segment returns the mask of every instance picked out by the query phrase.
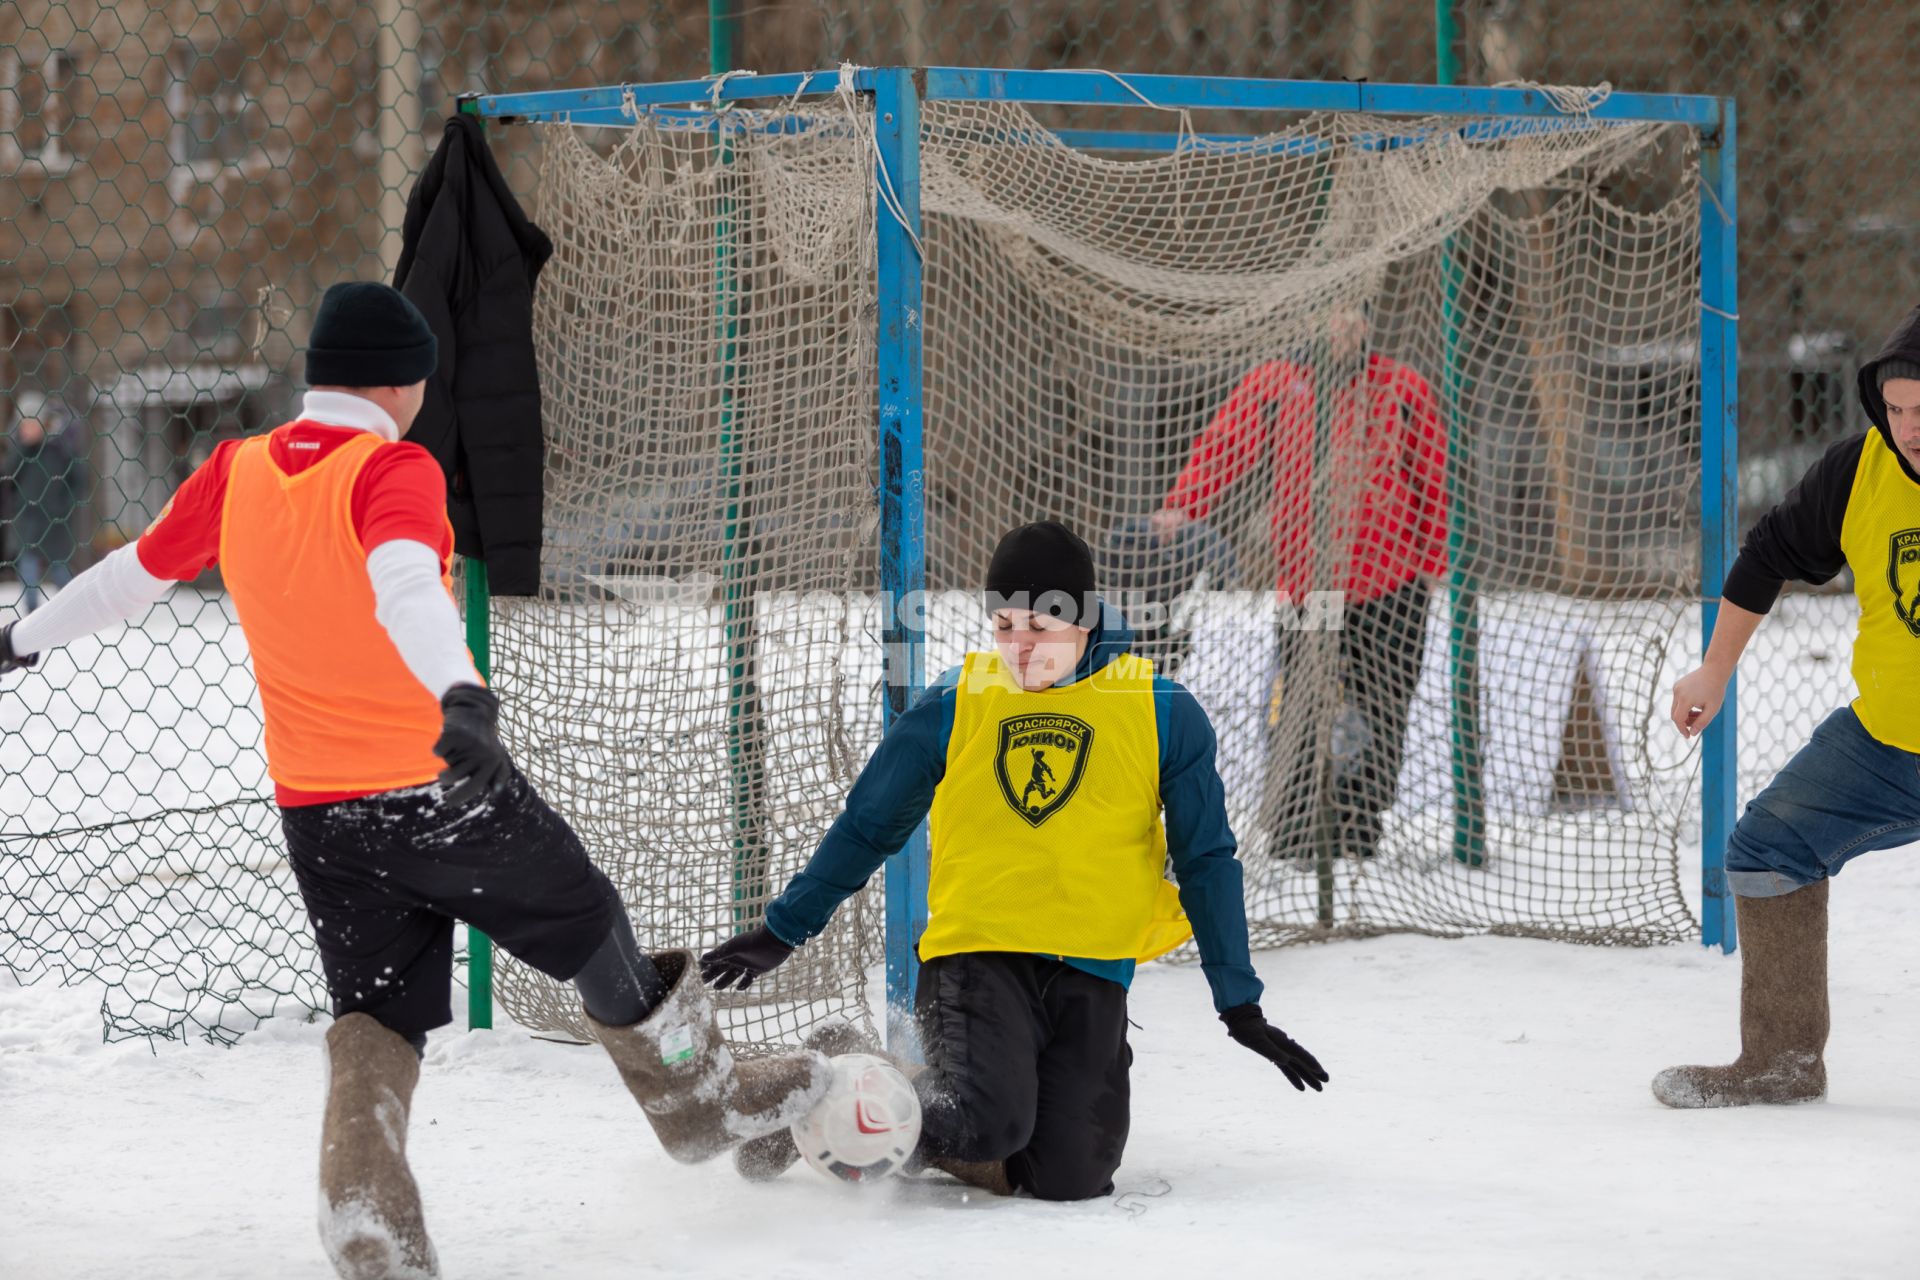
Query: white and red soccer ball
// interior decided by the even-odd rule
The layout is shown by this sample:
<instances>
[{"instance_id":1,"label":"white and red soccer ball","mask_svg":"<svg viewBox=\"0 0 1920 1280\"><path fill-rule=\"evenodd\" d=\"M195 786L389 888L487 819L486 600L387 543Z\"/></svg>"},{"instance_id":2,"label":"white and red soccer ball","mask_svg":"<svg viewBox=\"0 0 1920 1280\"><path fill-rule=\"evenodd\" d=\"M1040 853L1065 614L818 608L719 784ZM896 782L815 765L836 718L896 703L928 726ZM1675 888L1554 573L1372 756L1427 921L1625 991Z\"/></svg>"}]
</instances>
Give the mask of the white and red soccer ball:
<instances>
[{"instance_id":1,"label":"white and red soccer ball","mask_svg":"<svg viewBox=\"0 0 1920 1280\"><path fill-rule=\"evenodd\" d=\"M898 1171L913 1152L921 1132L921 1111L918 1098L904 1073L882 1058L866 1054L845 1054L833 1058L834 1080L825 1097L801 1120L792 1126L793 1137L803 1158L818 1171L843 1182L862 1183L880 1180Z\"/></svg>"}]
</instances>

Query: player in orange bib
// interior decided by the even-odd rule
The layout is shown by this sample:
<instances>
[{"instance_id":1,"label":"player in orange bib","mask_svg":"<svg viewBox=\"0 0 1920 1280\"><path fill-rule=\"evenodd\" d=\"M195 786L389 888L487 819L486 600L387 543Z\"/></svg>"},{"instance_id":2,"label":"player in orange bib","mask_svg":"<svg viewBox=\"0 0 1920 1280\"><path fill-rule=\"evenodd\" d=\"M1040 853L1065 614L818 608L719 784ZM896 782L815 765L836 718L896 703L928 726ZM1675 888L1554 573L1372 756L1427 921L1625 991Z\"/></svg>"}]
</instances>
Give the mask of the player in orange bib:
<instances>
[{"instance_id":1,"label":"player in orange bib","mask_svg":"<svg viewBox=\"0 0 1920 1280\"><path fill-rule=\"evenodd\" d=\"M267 762L282 815L289 860L308 910L336 1017L327 1034L329 1081L321 1157L322 1240L339 1274L359 1280L439 1274L405 1151L406 1119L428 1032L449 1022L453 923L470 922L529 965L577 987L590 1023L671 1156L690 1162L793 1123L825 1092L831 1069L817 1052L736 1065L725 1047L689 951L642 952L618 895L569 827L516 770L496 731L498 701L475 670L449 588L453 544L441 468L423 447L403 441L437 365L437 341L422 314L397 290L371 282L331 287L317 313L306 358L310 390L299 418L263 436L226 442L189 478L144 535L77 578L51 605L0 630L0 675L34 665L39 653L143 613L173 585L218 564L248 643L260 691Z\"/></svg>"},{"instance_id":2,"label":"player in orange bib","mask_svg":"<svg viewBox=\"0 0 1920 1280\"><path fill-rule=\"evenodd\" d=\"M1251 965L1240 867L1215 764L1215 734L1197 700L1130 650L1131 633L1117 611L1096 599L1090 549L1063 524L1047 520L1011 530L994 553L985 584L996 649L971 654L891 726L812 860L767 909L764 923L701 957L709 982L745 987L824 929L833 914L926 819L930 830L929 912L914 1003L928 1063L914 1074L924 1119L917 1158L984 1188L1064 1201L1108 1194L1128 1137L1132 1053L1127 1041L1127 992L1137 964L1195 939L1217 1011L1233 1041L1271 1061L1297 1089L1320 1089L1329 1077L1312 1055L1265 1019L1258 1002L1264 990ZM750 1178L774 1177L799 1157L791 1137L778 1133L741 1146L735 1164ZM811 1043L833 1053L873 1050L830 1028Z\"/></svg>"}]
</instances>

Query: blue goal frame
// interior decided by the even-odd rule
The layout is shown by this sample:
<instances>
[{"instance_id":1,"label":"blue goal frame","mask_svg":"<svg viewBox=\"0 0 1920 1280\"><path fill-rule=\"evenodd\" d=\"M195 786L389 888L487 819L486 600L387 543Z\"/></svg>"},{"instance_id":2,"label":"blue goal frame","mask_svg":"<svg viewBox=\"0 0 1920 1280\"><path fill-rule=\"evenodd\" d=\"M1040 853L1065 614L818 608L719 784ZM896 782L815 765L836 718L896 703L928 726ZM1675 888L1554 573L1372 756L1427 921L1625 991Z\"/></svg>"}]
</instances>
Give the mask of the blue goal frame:
<instances>
[{"instance_id":1,"label":"blue goal frame","mask_svg":"<svg viewBox=\"0 0 1920 1280\"><path fill-rule=\"evenodd\" d=\"M938 100L1247 111L1343 111L1395 116L1476 116L1539 121L1547 128L1568 114L1542 89L1418 85L941 67L883 67L768 75L737 73L697 80L469 97L461 107L497 124L537 121L630 127L642 111L707 118L713 106L753 100L795 101L835 94L847 74L855 91L873 97L877 138L876 181L893 214L877 218L879 399L876 484L881 512L879 556L883 591L894 601L925 587L919 152L920 104ZM1702 652L1715 626L1720 586L1737 550L1737 239L1735 103L1726 96L1613 93L1590 109L1595 120L1681 124L1697 132L1701 150L1700 279ZM1730 954L1737 943L1724 872L1724 850L1736 817L1736 684L1702 738L1702 942ZM890 1039L904 1030L918 968L915 943L926 922L928 850L925 824L886 868L886 971ZM889 608L885 634L885 724L903 713L925 686L924 630ZM1059 136L1076 146L1126 151L1171 150L1180 144L1179 133L1067 130Z\"/></svg>"}]
</instances>

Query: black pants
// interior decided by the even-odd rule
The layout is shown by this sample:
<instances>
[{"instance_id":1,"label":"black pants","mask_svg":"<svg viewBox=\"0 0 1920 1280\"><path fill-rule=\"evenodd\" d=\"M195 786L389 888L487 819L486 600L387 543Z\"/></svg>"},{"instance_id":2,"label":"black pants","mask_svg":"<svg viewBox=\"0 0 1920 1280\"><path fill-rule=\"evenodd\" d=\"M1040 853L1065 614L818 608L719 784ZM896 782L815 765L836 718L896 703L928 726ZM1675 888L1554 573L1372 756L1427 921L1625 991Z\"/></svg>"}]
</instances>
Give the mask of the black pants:
<instances>
[{"instance_id":1,"label":"black pants","mask_svg":"<svg viewBox=\"0 0 1920 1280\"><path fill-rule=\"evenodd\" d=\"M1078 1200L1110 1193L1130 1129L1130 1048L1127 1043L1126 991L1120 985L1055 960L1017 953L983 952L932 958L921 965L915 1003L929 1067L915 1082L923 1106L922 1154L963 1162L1005 1161L1009 1182L1043 1200Z\"/></svg>"},{"instance_id":2,"label":"black pants","mask_svg":"<svg viewBox=\"0 0 1920 1280\"><path fill-rule=\"evenodd\" d=\"M335 803L282 809L289 858L311 920L336 1016L365 1011L397 1034L413 1037L451 1022L452 938L456 919L478 928L517 958L557 979L571 980L608 939L621 906L615 889L588 857L575 833L517 773L504 795L460 809L446 808L436 785Z\"/></svg>"},{"instance_id":3,"label":"black pants","mask_svg":"<svg viewBox=\"0 0 1920 1280\"><path fill-rule=\"evenodd\" d=\"M1337 764L1314 749L1299 753L1279 791L1275 830L1297 834L1304 825L1311 833L1301 854L1322 843L1342 853L1371 854L1379 834L1379 815L1394 802L1413 697L1422 665L1430 591L1425 583L1416 581L1374 600L1348 604L1338 642L1338 663L1347 706L1357 715L1360 744L1356 757ZM1279 649L1283 698L1308 636L1298 631L1281 631ZM1317 794L1321 801L1309 811L1307 799Z\"/></svg>"}]
</instances>

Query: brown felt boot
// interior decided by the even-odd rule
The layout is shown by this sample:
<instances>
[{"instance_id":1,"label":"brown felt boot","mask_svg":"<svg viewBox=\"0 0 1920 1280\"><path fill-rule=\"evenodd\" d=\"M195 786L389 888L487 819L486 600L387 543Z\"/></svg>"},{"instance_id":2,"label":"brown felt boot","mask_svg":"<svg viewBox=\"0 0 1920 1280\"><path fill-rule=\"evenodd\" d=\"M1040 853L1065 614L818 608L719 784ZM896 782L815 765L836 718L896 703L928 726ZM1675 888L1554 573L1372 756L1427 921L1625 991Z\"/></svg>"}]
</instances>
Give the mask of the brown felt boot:
<instances>
[{"instance_id":1,"label":"brown felt boot","mask_svg":"<svg viewBox=\"0 0 1920 1280\"><path fill-rule=\"evenodd\" d=\"M1822 1056L1829 1029L1827 977L1828 880L1820 880L1783 896L1736 898L1739 939L1742 953L1741 1012L1742 1053L1730 1066L1680 1066L1660 1072L1651 1084L1657 1100L1672 1108L1701 1108L1814 1101L1826 1096L1826 1074Z\"/></svg>"},{"instance_id":2,"label":"brown felt boot","mask_svg":"<svg viewBox=\"0 0 1920 1280\"><path fill-rule=\"evenodd\" d=\"M365 1013L349 1013L327 1030L328 1094L322 1134L320 1224L323 1246L342 1280L431 1280L439 1275L436 1255L425 1229L421 1200L404 1155L410 1103L419 1074L419 1058L412 1044Z\"/></svg>"},{"instance_id":3,"label":"brown felt boot","mask_svg":"<svg viewBox=\"0 0 1920 1280\"><path fill-rule=\"evenodd\" d=\"M734 1152L734 1161L737 1172L750 1181L768 1181L781 1175L801 1158L790 1128L784 1128L741 1144ZM848 1022L836 1019L817 1028L804 1039L805 1048L832 1057L855 1053L881 1055L882 1049L873 1039Z\"/></svg>"},{"instance_id":4,"label":"brown felt boot","mask_svg":"<svg viewBox=\"0 0 1920 1280\"><path fill-rule=\"evenodd\" d=\"M999 1196L1010 1196L1015 1192L1007 1176L1005 1161L982 1161L968 1162L925 1154L923 1150L916 1150L906 1166L906 1172L915 1173L929 1167L937 1169L972 1187ZM910 1064L889 1057L912 1081L928 1069L925 1064Z\"/></svg>"},{"instance_id":5,"label":"brown felt boot","mask_svg":"<svg viewBox=\"0 0 1920 1280\"><path fill-rule=\"evenodd\" d=\"M1012 1196L1013 1189L1007 1177L1005 1161L963 1162L933 1157L926 1162L932 1167L942 1170L965 1184L997 1196Z\"/></svg>"},{"instance_id":6,"label":"brown felt boot","mask_svg":"<svg viewBox=\"0 0 1920 1280\"><path fill-rule=\"evenodd\" d=\"M788 1128L825 1095L833 1076L827 1058L812 1050L736 1064L725 1044L691 951L652 952L651 958L668 988L668 995L640 1024L614 1028L587 1018L669 1155L682 1163L702 1162L743 1141Z\"/></svg>"}]
</instances>

